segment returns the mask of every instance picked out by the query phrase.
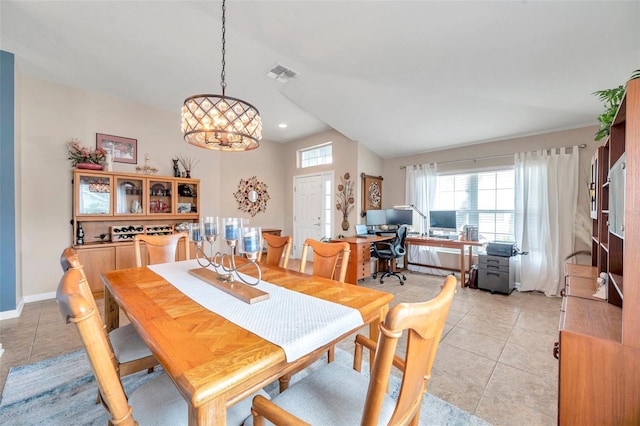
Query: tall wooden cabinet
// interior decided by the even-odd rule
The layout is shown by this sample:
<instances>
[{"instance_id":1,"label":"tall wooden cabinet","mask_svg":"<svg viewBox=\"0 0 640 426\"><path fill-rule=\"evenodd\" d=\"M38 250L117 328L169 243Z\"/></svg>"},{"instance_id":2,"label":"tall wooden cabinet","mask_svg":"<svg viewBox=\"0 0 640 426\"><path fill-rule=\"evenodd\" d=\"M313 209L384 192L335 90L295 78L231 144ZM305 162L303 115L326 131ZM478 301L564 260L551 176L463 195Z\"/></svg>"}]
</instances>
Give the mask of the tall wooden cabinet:
<instances>
[{"instance_id":1,"label":"tall wooden cabinet","mask_svg":"<svg viewBox=\"0 0 640 426\"><path fill-rule=\"evenodd\" d=\"M198 221L200 206L199 198L200 190L200 180L169 177L73 169L73 203L72 236L73 245L83 266L93 293L97 297L101 297L104 291L100 273L110 270L127 268L135 266L133 242L134 235L139 233L158 234L175 232L177 224ZM178 260L184 260L184 244L181 240L178 247ZM84 234L82 244L78 240L78 230L81 225ZM195 246L190 248L190 254L195 254Z\"/></svg>"},{"instance_id":2,"label":"tall wooden cabinet","mask_svg":"<svg viewBox=\"0 0 640 426\"><path fill-rule=\"evenodd\" d=\"M592 162L594 201L592 207L593 232L592 247L592 267L581 276L573 270L568 272L561 312L558 352L560 364L559 373L559 401L558 424L566 425L640 424L640 79L628 82L627 92L612 126L610 136L605 144L599 148ZM607 300L600 300L592 296L597 287L594 273L605 273L608 278Z\"/></svg>"}]
</instances>

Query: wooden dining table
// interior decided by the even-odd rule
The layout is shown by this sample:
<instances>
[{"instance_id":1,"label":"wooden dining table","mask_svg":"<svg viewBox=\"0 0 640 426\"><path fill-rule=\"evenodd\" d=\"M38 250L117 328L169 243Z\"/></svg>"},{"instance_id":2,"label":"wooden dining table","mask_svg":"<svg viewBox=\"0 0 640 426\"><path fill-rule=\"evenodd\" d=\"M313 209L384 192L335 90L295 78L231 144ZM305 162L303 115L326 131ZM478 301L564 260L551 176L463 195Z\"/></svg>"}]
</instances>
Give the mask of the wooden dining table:
<instances>
[{"instance_id":1,"label":"wooden dining table","mask_svg":"<svg viewBox=\"0 0 640 426\"><path fill-rule=\"evenodd\" d=\"M312 349L309 353L289 363L282 348L235 324L189 298L165 279L147 267L108 271L102 274L105 290L105 322L108 330L119 327L119 310L123 309L132 324L168 374L188 404L189 425L225 425L227 408L280 377L288 377L322 356L329 348L358 330L356 329L335 338L331 343ZM393 294L313 276L273 266L261 265L263 281L310 296L355 309L361 314L364 324L368 324L371 338L377 340L379 333L378 325L388 311ZM257 275L247 268L246 275Z\"/></svg>"}]
</instances>

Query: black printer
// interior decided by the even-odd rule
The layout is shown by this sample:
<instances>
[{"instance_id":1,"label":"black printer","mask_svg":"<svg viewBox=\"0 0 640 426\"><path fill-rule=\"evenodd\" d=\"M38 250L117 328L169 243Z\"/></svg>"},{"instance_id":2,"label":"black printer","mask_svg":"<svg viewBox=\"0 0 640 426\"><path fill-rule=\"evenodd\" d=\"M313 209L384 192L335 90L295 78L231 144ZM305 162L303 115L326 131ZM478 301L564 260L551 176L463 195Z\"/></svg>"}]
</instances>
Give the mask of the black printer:
<instances>
[{"instance_id":1,"label":"black printer","mask_svg":"<svg viewBox=\"0 0 640 426\"><path fill-rule=\"evenodd\" d=\"M487 244L486 250L486 254L492 256L510 257L517 254L517 248L515 243L507 242L491 242Z\"/></svg>"}]
</instances>

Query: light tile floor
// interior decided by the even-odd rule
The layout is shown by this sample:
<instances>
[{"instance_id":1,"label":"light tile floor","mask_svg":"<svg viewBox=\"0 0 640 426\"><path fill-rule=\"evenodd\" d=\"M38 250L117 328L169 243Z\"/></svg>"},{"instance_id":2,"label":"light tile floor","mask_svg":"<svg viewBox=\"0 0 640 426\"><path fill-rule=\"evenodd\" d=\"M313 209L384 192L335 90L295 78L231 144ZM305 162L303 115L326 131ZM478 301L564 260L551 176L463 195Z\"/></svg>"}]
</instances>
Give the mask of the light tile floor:
<instances>
[{"instance_id":1,"label":"light tile floor","mask_svg":"<svg viewBox=\"0 0 640 426\"><path fill-rule=\"evenodd\" d=\"M560 298L549 298L539 293L513 293L507 296L466 288L457 290L436 358L429 387L429 392L493 424L500 425L555 425L557 421L557 395L558 365L551 353L557 334L560 306ZM54 300L26 304L19 318L0 321L0 342L5 351L0 360L0 387L3 387L10 367L31 363L80 348L81 344L74 327L64 324ZM408 272L406 284L402 286L392 277L386 279L383 285L372 279L361 281L361 285L392 292L395 296L393 303L428 300L436 294L444 278ZM338 345L343 349L352 350L353 345L351 339ZM288 266L293 269L299 264L293 259ZM98 298L98 305L102 309L103 300ZM123 314L122 323L127 322Z\"/></svg>"}]
</instances>

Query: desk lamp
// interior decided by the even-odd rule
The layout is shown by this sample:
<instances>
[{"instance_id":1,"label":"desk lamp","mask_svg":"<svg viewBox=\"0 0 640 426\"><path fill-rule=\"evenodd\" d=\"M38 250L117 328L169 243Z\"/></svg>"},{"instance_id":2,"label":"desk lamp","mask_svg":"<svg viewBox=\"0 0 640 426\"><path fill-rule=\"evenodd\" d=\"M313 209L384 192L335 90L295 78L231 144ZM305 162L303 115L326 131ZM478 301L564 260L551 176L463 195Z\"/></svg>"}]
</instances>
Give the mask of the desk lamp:
<instances>
[{"instance_id":1,"label":"desk lamp","mask_svg":"<svg viewBox=\"0 0 640 426\"><path fill-rule=\"evenodd\" d=\"M412 209L416 211L421 217L422 221L422 236L426 236L427 235L427 231L426 222L427 216L416 207L415 204L411 204L407 205L399 205L393 206L393 209L398 210L408 210Z\"/></svg>"}]
</instances>

